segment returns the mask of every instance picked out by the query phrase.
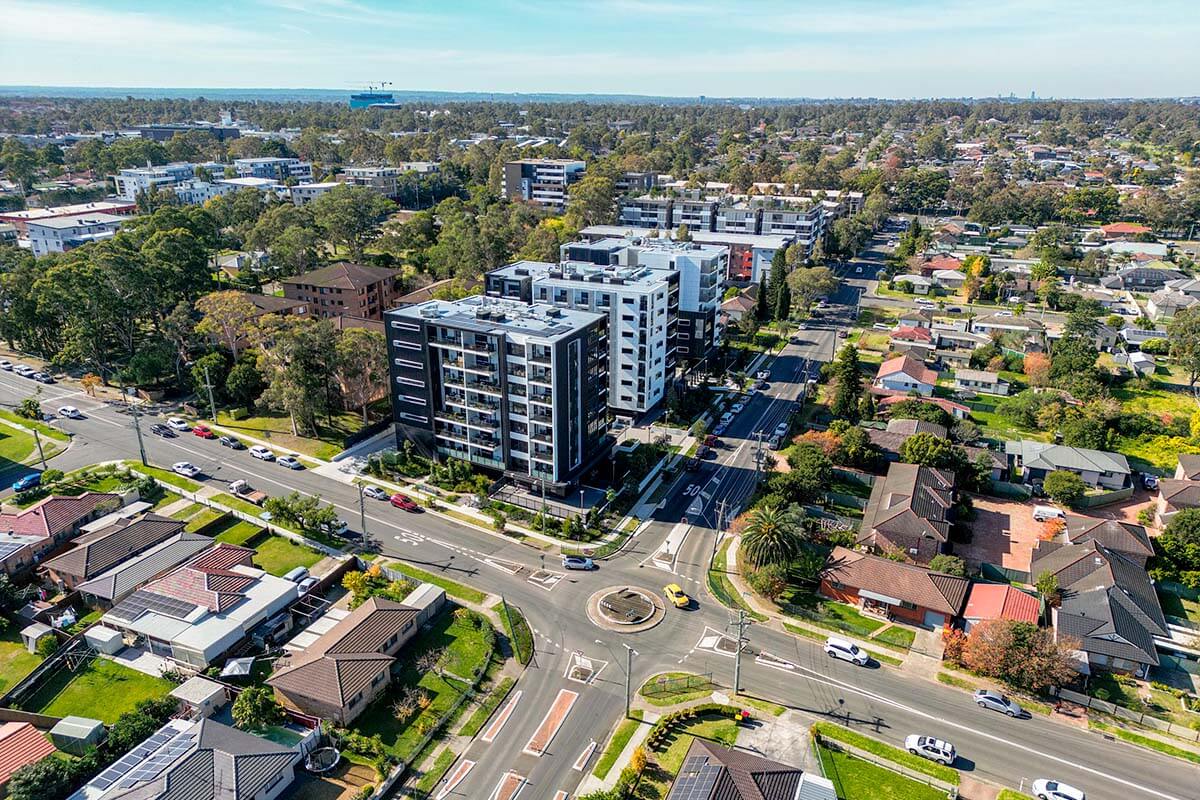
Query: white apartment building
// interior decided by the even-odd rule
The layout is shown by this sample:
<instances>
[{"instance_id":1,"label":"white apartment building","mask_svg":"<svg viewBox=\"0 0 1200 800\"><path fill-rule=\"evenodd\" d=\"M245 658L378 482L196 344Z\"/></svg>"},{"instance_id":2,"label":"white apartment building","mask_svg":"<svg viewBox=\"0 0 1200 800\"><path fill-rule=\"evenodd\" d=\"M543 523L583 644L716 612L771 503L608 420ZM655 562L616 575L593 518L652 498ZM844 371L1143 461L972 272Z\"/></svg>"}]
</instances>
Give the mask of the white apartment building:
<instances>
[{"instance_id":1,"label":"white apartment building","mask_svg":"<svg viewBox=\"0 0 1200 800\"><path fill-rule=\"evenodd\" d=\"M586 166L584 161L565 159L523 159L505 163L502 178L502 195L513 200L522 200L559 211L564 210L568 199L568 187L583 176Z\"/></svg>"},{"instance_id":2,"label":"white apartment building","mask_svg":"<svg viewBox=\"0 0 1200 800\"><path fill-rule=\"evenodd\" d=\"M120 227L129 218L102 213L92 213L75 216L57 217L30 221L27 225L28 235L32 252L37 256L67 251L84 244L112 237Z\"/></svg>"},{"instance_id":3,"label":"white apartment building","mask_svg":"<svg viewBox=\"0 0 1200 800\"><path fill-rule=\"evenodd\" d=\"M313 180L312 164L296 158L275 157L237 158L233 164L238 176L243 178L248 177L271 179L281 182L292 179L300 183L309 183Z\"/></svg>"},{"instance_id":4,"label":"white apartment building","mask_svg":"<svg viewBox=\"0 0 1200 800\"><path fill-rule=\"evenodd\" d=\"M322 182L320 183L309 183L290 187L290 196L293 203L298 206L306 205L322 195L343 184L336 182Z\"/></svg>"},{"instance_id":5,"label":"white apartment building","mask_svg":"<svg viewBox=\"0 0 1200 800\"><path fill-rule=\"evenodd\" d=\"M140 194L148 193L163 189L168 189L180 183L193 179L195 174L195 165L188 162L174 162L164 165L122 169L118 174L111 176L115 186L115 195L130 201L135 201Z\"/></svg>"},{"instance_id":6,"label":"white apartment building","mask_svg":"<svg viewBox=\"0 0 1200 800\"><path fill-rule=\"evenodd\" d=\"M679 274L673 271L655 270L641 266L623 266L606 263L607 248L601 242L597 248L581 243L563 246L563 261L559 264L526 261L518 262L487 273L485 286L487 295L604 314L608 319L609 408L637 417L659 405L675 372L675 328L678 320ZM597 256L602 263L597 263L589 256Z\"/></svg>"},{"instance_id":7,"label":"white apartment building","mask_svg":"<svg viewBox=\"0 0 1200 800\"><path fill-rule=\"evenodd\" d=\"M714 347L720 343L721 333L716 320L721 301L721 282L729 271L729 247L691 242L676 242L663 239L642 239L640 244L628 246L628 263L645 266L653 269L677 272L679 276L679 322L676 329L676 350L681 358L694 361L702 358Z\"/></svg>"}]
</instances>

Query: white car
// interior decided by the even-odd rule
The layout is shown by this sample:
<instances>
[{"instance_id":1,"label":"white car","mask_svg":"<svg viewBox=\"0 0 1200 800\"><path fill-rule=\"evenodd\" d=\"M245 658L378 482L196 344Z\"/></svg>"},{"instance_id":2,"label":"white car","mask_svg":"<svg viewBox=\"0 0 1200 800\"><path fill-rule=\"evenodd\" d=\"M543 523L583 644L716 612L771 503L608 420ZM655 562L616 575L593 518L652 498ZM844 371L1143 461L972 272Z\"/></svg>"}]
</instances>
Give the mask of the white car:
<instances>
[{"instance_id":1,"label":"white car","mask_svg":"<svg viewBox=\"0 0 1200 800\"><path fill-rule=\"evenodd\" d=\"M771 375L770 370L759 370L756 374L757 379L765 381L770 379Z\"/></svg>"},{"instance_id":2,"label":"white car","mask_svg":"<svg viewBox=\"0 0 1200 800\"><path fill-rule=\"evenodd\" d=\"M169 417L166 424L173 430L184 432L191 430L190 424L184 419L177 417Z\"/></svg>"},{"instance_id":3,"label":"white car","mask_svg":"<svg viewBox=\"0 0 1200 800\"><path fill-rule=\"evenodd\" d=\"M0 359L0 368L7 371L11 371L13 368L13 362L7 359Z\"/></svg>"},{"instance_id":4,"label":"white car","mask_svg":"<svg viewBox=\"0 0 1200 800\"><path fill-rule=\"evenodd\" d=\"M732 414L737 414L744 410L745 407L743 403L739 402L732 405L730 410Z\"/></svg>"},{"instance_id":5,"label":"white car","mask_svg":"<svg viewBox=\"0 0 1200 800\"><path fill-rule=\"evenodd\" d=\"M870 658L867 653L856 645L844 639L837 637L828 637L823 649L831 657L849 661L860 666L865 666Z\"/></svg>"},{"instance_id":6,"label":"white car","mask_svg":"<svg viewBox=\"0 0 1200 800\"><path fill-rule=\"evenodd\" d=\"M278 464L292 470L299 470L304 468L299 459L293 456L285 456L277 458L276 462Z\"/></svg>"},{"instance_id":7,"label":"white car","mask_svg":"<svg viewBox=\"0 0 1200 800\"><path fill-rule=\"evenodd\" d=\"M789 429L789 424L785 421L779 423L776 427L773 435L777 437L782 437L786 435Z\"/></svg>"},{"instance_id":8,"label":"white car","mask_svg":"<svg viewBox=\"0 0 1200 800\"><path fill-rule=\"evenodd\" d=\"M373 499L382 500L388 500L390 496L388 492L377 486L373 485L367 485L363 487L362 491L364 495Z\"/></svg>"},{"instance_id":9,"label":"white car","mask_svg":"<svg viewBox=\"0 0 1200 800\"><path fill-rule=\"evenodd\" d=\"M1041 800L1086 800L1085 793L1081 790L1066 784L1057 781L1046 779L1039 779L1034 781L1031 787L1034 795Z\"/></svg>"},{"instance_id":10,"label":"white car","mask_svg":"<svg viewBox=\"0 0 1200 800\"><path fill-rule=\"evenodd\" d=\"M1038 522L1045 522L1051 519L1065 519L1065 512L1056 507L1043 505L1035 505L1032 515L1034 520Z\"/></svg>"},{"instance_id":11,"label":"white car","mask_svg":"<svg viewBox=\"0 0 1200 800\"><path fill-rule=\"evenodd\" d=\"M172 464L172 471L180 475L190 478L197 476L200 472L199 468L189 462L183 461Z\"/></svg>"},{"instance_id":12,"label":"white car","mask_svg":"<svg viewBox=\"0 0 1200 800\"><path fill-rule=\"evenodd\" d=\"M275 461L275 454L268 448L260 445L249 448L248 452L254 458L266 461Z\"/></svg>"},{"instance_id":13,"label":"white car","mask_svg":"<svg viewBox=\"0 0 1200 800\"><path fill-rule=\"evenodd\" d=\"M83 419L83 416L79 409L73 406L67 405L57 409L58 416L68 419Z\"/></svg>"},{"instance_id":14,"label":"white car","mask_svg":"<svg viewBox=\"0 0 1200 800\"><path fill-rule=\"evenodd\" d=\"M33 368L23 364L17 364L12 369L13 372L24 377L28 377L37 371Z\"/></svg>"},{"instance_id":15,"label":"white car","mask_svg":"<svg viewBox=\"0 0 1200 800\"><path fill-rule=\"evenodd\" d=\"M906 737L904 747L910 753L924 757L944 765L951 765L956 760L956 752L953 745L945 741L930 737L913 734Z\"/></svg>"}]
</instances>

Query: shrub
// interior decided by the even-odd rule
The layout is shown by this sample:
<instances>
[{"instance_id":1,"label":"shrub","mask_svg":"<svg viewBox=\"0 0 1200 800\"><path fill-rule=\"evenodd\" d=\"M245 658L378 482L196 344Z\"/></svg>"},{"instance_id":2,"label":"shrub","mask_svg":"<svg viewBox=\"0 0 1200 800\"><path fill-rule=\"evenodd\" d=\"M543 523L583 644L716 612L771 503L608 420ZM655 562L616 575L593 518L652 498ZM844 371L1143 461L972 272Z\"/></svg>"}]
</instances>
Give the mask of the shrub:
<instances>
[{"instance_id":1,"label":"shrub","mask_svg":"<svg viewBox=\"0 0 1200 800\"><path fill-rule=\"evenodd\" d=\"M57 483L63 479L64 475L63 470L51 468L44 471L41 479L43 484L53 484Z\"/></svg>"}]
</instances>

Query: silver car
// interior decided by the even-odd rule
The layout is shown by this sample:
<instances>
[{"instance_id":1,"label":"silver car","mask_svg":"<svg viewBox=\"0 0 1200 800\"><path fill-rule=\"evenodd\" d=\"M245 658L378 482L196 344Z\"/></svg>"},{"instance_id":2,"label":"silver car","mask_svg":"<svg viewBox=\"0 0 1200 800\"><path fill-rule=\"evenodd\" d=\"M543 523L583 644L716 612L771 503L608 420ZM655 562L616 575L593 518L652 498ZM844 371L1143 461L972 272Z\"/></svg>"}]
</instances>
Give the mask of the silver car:
<instances>
[{"instance_id":1,"label":"silver car","mask_svg":"<svg viewBox=\"0 0 1200 800\"><path fill-rule=\"evenodd\" d=\"M1024 711L1016 702L999 692L986 689L979 689L974 692L974 701L982 708L997 711L1014 718L1023 716Z\"/></svg>"}]
</instances>

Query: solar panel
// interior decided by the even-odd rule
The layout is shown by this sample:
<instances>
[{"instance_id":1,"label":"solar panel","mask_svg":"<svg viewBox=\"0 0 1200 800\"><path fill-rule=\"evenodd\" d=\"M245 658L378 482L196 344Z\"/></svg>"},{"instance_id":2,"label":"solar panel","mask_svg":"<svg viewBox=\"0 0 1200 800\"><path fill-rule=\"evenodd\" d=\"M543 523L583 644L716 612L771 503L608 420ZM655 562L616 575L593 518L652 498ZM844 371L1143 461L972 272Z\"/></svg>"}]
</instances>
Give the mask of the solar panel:
<instances>
[{"instance_id":1,"label":"solar panel","mask_svg":"<svg viewBox=\"0 0 1200 800\"><path fill-rule=\"evenodd\" d=\"M196 609L197 605L191 602L145 590L138 590L112 609L109 613L115 617L129 621L133 621L147 611L159 613L178 619L183 619Z\"/></svg>"},{"instance_id":2,"label":"solar panel","mask_svg":"<svg viewBox=\"0 0 1200 800\"><path fill-rule=\"evenodd\" d=\"M669 795L670 800L707 800L723 768L720 764L709 764L707 757L701 756L694 756L687 759L676 780Z\"/></svg>"}]
</instances>

